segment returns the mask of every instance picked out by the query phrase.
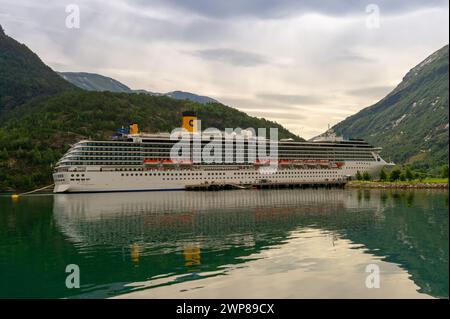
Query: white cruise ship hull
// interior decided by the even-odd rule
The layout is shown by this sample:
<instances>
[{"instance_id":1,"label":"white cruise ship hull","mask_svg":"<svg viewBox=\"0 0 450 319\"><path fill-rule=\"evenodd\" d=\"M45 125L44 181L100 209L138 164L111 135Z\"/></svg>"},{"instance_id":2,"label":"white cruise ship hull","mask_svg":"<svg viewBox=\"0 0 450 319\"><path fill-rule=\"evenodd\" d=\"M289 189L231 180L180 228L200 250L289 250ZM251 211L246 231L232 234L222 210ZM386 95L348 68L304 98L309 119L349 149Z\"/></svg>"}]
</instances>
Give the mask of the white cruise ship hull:
<instances>
[{"instance_id":1,"label":"white cruise ship hull","mask_svg":"<svg viewBox=\"0 0 450 319\"><path fill-rule=\"evenodd\" d=\"M341 183L350 177L354 177L357 171L370 173L374 177L388 164L383 161L379 162L375 161L359 162L347 161L341 168L281 168L272 173L265 173L256 168L227 168L221 167L214 170L214 167L189 169L177 169L163 170L138 168L119 171L105 171L93 170L88 167L75 171L59 172L52 174L55 182L54 192L58 193L139 191L182 190L189 186L212 184L223 185L227 184L232 185L253 185L261 183L288 184Z\"/></svg>"}]
</instances>

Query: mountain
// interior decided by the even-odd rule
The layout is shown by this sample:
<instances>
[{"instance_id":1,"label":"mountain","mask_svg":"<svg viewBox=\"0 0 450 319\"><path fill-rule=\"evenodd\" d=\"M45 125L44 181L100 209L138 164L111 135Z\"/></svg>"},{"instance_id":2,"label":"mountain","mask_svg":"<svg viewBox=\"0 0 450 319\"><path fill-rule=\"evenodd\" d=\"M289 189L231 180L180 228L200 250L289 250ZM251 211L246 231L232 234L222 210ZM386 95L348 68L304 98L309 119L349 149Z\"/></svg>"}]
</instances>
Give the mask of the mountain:
<instances>
[{"instance_id":1,"label":"mountain","mask_svg":"<svg viewBox=\"0 0 450 319\"><path fill-rule=\"evenodd\" d=\"M131 93L132 91L129 87L125 85L120 82L108 77L97 74L92 73L80 72L57 72L62 78L76 86L85 90L92 91L101 91L122 92L126 92Z\"/></svg>"},{"instance_id":2,"label":"mountain","mask_svg":"<svg viewBox=\"0 0 450 319\"><path fill-rule=\"evenodd\" d=\"M336 132L348 137L363 138L375 145L383 147L382 153L384 157L397 163L410 165L414 168L429 170L448 163L449 119L449 65L448 44L431 55L407 73L400 84L384 98L375 104L362 110L356 114L349 117L333 127Z\"/></svg>"},{"instance_id":3,"label":"mountain","mask_svg":"<svg viewBox=\"0 0 450 319\"><path fill-rule=\"evenodd\" d=\"M152 92L140 89L134 90L122 83L109 77L93 73L79 72L58 72L59 75L77 87L90 91L106 91L124 93L137 93L160 96L163 95L176 99L183 100L188 100L204 104L209 103L218 103L218 101L209 97L181 91L174 91L166 93L160 93Z\"/></svg>"},{"instance_id":4,"label":"mountain","mask_svg":"<svg viewBox=\"0 0 450 319\"><path fill-rule=\"evenodd\" d=\"M210 103L219 103L218 101L212 98L205 96L197 95L192 93L180 91L173 91L163 94L165 95L175 99L186 100L188 100L196 102L203 104Z\"/></svg>"},{"instance_id":5,"label":"mountain","mask_svg":"<svg viewBox=\"0 0 450 319\"><path fill-rule=\"evenodd\" d=\"M40 96L48 96L68 90L75 89L74 86L60 77L50 68L41 61L39 57L26 46L18 42L5 34L0 25L0 112L13 108L28 101L33 98Z\"/></svg>"}]
</instances>

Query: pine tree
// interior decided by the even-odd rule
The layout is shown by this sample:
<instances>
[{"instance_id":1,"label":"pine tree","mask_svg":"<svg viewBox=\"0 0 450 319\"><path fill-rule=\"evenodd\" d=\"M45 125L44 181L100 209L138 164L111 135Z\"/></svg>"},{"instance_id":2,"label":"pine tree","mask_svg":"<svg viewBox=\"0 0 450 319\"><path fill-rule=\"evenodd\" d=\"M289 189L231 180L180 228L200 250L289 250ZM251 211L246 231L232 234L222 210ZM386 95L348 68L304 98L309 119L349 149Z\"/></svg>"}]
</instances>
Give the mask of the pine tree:
<instances>
[{"instance_id":1,"label":"pine tree","mask_svg":"<svg viewBox=\"0 0 450 319\"><path fill-rule=\"evenodd\" d=\"M0 159L4 160L8 159L9 155L7 150L6 148L2 148L4 149L0 151Z\"/></svg>"},{"instance_id":2,"label":"pine tree","mask_svg":"<svg viewBox=\"0 0 450 319\"><path fill-rule=\"evenodd\" d=\"M380 172L379 177L380 181L386 181L387 177L387 175L385 171L384 170L383 168Z\"/></svg>"},{"instance_id":3,"label":"pine tree","mask_svg":"<svg viewBox=\"0 0 450 319\"><path fill-rule=\"evenodd\" d=\"M355 176L356 180L362 180L362 176L360 172L361 171L357 171L356 175Z\"/></svg>"},{"instance_id":4,"label":"pine tree","mask_svg":"<svg viewBox=\"0 0 450 319\"><path fill-rule=\"evenodd\" d=\"M445 165L441 167L441 174L440 174L442 178L448 178L449 176L449 165Z\"/></svg>"},{"instance_id":5,"label":"pine tree","mask_svg":"<svg viewBox=\"0 0 450 319\"><path fill-rule=\"evenodd\" d=\"M413 174L409 167L407 167L405 173L405 178L409 181L413 180L414 178Z\"/></svg>"},{"instance_id":6,"label":"pine tree","mask_svg":"<svg viewBox=\"0 0 450 319\"><path fill-rule=\"evenodd\" d=\"M363 173L362 178L364 181L370 181L371 179L371 177L367 171Z\"/></svg>"},{"instance_id":7,"label":"pine tree","mask_svg":"<svg viewBox=\"0 0 450 319\"><path fill-rule=\"evenodd\" d=\"M390 174L389 179L392 182L397 181L400 177L401 172L400 171L399 169L393 169Z\"/></svg>"}]
</instances>

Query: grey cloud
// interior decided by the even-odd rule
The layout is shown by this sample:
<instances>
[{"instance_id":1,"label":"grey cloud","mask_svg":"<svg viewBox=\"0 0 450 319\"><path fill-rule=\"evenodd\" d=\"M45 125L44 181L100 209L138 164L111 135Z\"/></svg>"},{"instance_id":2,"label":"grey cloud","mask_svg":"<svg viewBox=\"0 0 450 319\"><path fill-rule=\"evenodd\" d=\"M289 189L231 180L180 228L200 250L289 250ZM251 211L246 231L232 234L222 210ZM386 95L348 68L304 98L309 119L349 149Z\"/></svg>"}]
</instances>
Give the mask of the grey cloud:
<instances>
[{"instance_id":1,"label":"grey cloud","mask_svg":"<svg viewBox=\"0 0 450 319\"><path fill-rule=\"evenodd\" d=\"M306 119L306 117L302 115L298 114L289 113L277 112L273 112L267 111L269 112L257 112L257 117L262 117L268 120L293 120Z\"/></svg>"},{"instance_id":2,"label":"grey cloud","mask_svg":"<svg viewBox=\"0 0 450 319\"><path fill-rule=\"evenodd\" d=\"M233 65L240 66L255 66L263 64L269 63L268 59L262 55L250 52L224 48L219 48L217 49L206 49L194 51L193 50L192 55L205 59L214 61L218 61Z\"/></svg>"},{"instance_id":3,"label":"grey cloud","mask_svg":"<svg viewBox=\"0 0 450 319\"><path fill-rule=\"evenodd\" d=\"M346 62L353 63L372 63L376 61L375 59L371 59L371 58L360 55L350 54L346 55L337 55L332 58L332 61L335 62L339 62L348 63Z\"/></svg>"},{"instance_id":4,"label":"grey cloud","mask_svg":"<svg viewBox=\"0 0 450 319\"><path fill-rule=\"evenodd\" d=\"M327 57L328 61L328 62L335 63L375 63L377 60L359 53L353 50L349 49L346 48L331 55Z\"/></svg>"},{"instance_id":5,"label":"grey cloud","mask_svg":"<svg viewBox=\"0 0 450 319\"><path fill-rule=\"evenodd\" d=\"M308 95L294 95L288 94L260 93L255 96L264 100L268 100L273 101L284 104L298 105L305 104L320 104L324 103L324 98L316 96Z\"/></svg>"},{"instance_id":6,"label":"grey cloud","mask_svg":"<svg viewBox=\"0 0 450 319\"><path fill-rule=\"evenodd\" d=\"M250 99L234 99L226 98L220 99L224 104L238 109L245 112L254 112L252 113L261 112L265 112L265 110L281 109L285 111L296 112L301 112L302 110L301 108L291 105L282 105L275 103L271 103L261 104L258 100Z\"/></svg>"},{"instance_id":7,"label":"grey cloud","mask_svg":"<svg viewBox=\"0 0 450 319\"><path fill-rule=\"evenodd\" d=\"M366 87L350 90L346 92L348 94L354 96L366 98L380 98L388 94L394 87L392 86L372 86L370 87Z\"/></svg>"},{"instance_id":8,"label":"grey cloud","mask_svg":"<svg viewBox=\"0 0 450 319\"><path fill-rule=\"evenodd\" d=\"M407 1L397 0L352 0L340 1L318 0L221 0L157 0L152 2L166 5L207 17L216 18L226 18L244 16L248 16L260 18L279 18L312 12L317 13L334 16L353 14L365 14L365 9L368 4L374 3L378 5L384 14L391 14L414 11L422 8L443 7L448 6L447 0L431 0L427 1L419 0L411 0ZM136 4L143 6L149 6L151 2L145 0L134 0Z\"/></svg>"}]
</instances>

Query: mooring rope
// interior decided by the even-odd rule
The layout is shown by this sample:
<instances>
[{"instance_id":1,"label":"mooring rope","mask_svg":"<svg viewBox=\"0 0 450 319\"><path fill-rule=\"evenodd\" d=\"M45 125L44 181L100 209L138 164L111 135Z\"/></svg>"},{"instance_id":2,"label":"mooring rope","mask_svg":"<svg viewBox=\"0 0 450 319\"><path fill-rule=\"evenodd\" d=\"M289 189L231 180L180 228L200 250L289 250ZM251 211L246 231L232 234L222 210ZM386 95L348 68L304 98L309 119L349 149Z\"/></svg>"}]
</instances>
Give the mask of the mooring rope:
<instances>
[{"instance_id":1,"label":"mooring rope","mask_svg":"<svg viewBox=\"0 0 450 319\"><path fill-rule=\"evenodd\" d=\"M14 194L10 196L13 198L18 198L20 196L26 195L43 190L52 186L54 186L54 183L51 184L44 187L40 188L30 191L18 194Z\"/></svg>"}]
</instances>

